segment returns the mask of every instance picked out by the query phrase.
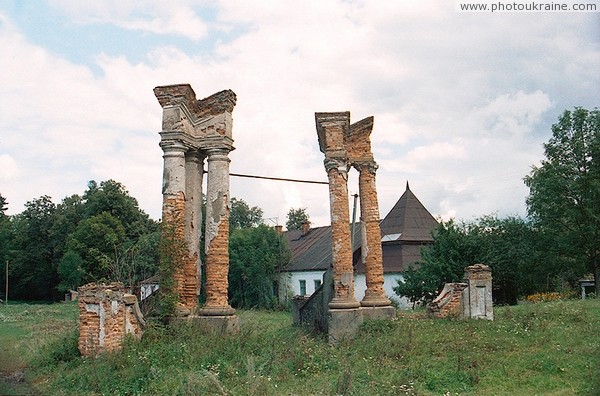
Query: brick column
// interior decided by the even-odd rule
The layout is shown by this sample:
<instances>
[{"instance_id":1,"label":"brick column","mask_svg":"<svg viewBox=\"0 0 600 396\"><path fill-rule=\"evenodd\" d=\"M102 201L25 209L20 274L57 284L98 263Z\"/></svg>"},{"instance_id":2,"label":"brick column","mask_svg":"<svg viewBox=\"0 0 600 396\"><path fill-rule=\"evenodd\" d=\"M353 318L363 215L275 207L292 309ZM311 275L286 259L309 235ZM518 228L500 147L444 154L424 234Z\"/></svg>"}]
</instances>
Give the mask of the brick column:
<instances>
[{"instance_id":1,"label":"brick column","mask_svg":"<svg viewBox=\"0 0 600 396\"><path fill-rule=\"evenodd\" d=\"M359 188L361 217L361 221L363 229L362 258L365 269L366 284L367 288L363 299L361 302L361 306L386 306L391 304L387 298L383 286L384 282L381 239L381 231L379 225L379 211L376 187L376 171L378 167L374 161L354 165L359 171Z\"/></svg>"},{"instance_id":2,"label":"brick column","mask_svg":"<svg viewBox=\"0 0 600 396\"><path fill-rule=\"evenodd\" d=\"M229 161L228 154L231 147L207 148L208 160L208 175L207 182L205 243L206 259L206 305L198 312L202 315L214 316L231 315L236 311L228 303L228 280L229 260L228 249L229 227Z\"/></svg>"},{"instance_id":3,"label":"brick column","mask_svg":"<svg viewBox=\"0 0 600 396\"><path fill-rule=\"evenodd\" d=\"M340 159L327 158L325 161L325 168L328 174L330 202L330 210L332 233L332 258L334 285L334 295L332 300L329 304L330 308L335 309L356 308L361 305L356 301L354 294L354 279L349 221L349 210L347 180L347 165L345 161Z\"/></svg>"},{"instance_id":4,"label":"brick column","mask_svg":"<svg viewBox=\"0 0 600 396\"><path fill-rule=\"evenodd\" d=\"M173 291L178 297L178 304L175 311L178 316L188 316L196 306L197 299L191 299L186 292L186 262L189 266L190 258L188 254L180 258L178 244L186 244L186 228L185 224L186 216L186 155L187 148L182 142L175 140L163 140L159 143L164 153L163 185L162 189L163 197L162 217L163 223L163 238L168 238L170 247L169 252L174 256L168 258L175 266L173 273L174 287Z\"/></svg>"},{"instance_id":5,"label":"brick column","mask_svg":"<svg viewBox=\"0 0 600 396\"><path fill-rule=\"evenodd\" d=\"M202 187L204 156L199 150L189 150L186 156L186 197L185 230L186 242L188 249L190 262L185 265L184 270L186 283L185 288L185 294L194 304L194 309L197 309L197 300L200 293L201 265L200 250L201 228L202 214L201 210L202 206Z\"/></svg>"}]
</instances>

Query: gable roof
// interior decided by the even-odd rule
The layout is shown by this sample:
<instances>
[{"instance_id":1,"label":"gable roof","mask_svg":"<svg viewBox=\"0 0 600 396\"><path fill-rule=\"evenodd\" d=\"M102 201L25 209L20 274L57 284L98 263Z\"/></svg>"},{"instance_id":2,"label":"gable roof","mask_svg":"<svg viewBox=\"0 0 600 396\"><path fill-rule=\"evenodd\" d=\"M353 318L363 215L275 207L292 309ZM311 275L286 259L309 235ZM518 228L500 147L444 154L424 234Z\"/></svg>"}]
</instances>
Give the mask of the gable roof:
<instances>
[{"instance_id":1,"label":"gable roof","mask_svg":"<svg viewBox=\"0 0 600 396\"><path fill-rule=\"evenodd\" d=\"M332 262L332 235L331 226L325 226L312 228L305 233L301 230L290 230L285 232L289 247L291 251L291 261L286 268L287 271L313 271L327 270ZM360 230L360 224L356 223L354 230L353 252L359 247L361 243Z\"/></svg>"},{"instance_id":2,"label":"gable roof","mask_svg":"<svg viewBox=\"0 0 600 396\"><path fill-rule=\"evenodd\" d=\"M431 233L439 224L436 220L412 192L407 181L405 191L395 205L381 222L380 227L382 235L382 244L406 241L417 242L432 242L433 240Z\"/></svg>"}]
</instances>

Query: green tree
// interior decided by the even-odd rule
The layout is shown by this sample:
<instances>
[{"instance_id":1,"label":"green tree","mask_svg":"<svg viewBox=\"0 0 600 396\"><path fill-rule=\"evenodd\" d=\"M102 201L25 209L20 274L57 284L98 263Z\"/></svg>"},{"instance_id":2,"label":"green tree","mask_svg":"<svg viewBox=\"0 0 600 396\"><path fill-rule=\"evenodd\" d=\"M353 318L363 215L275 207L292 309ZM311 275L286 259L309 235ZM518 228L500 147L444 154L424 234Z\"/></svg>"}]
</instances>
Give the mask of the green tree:
<instances>
[{"instance_id":1,"label":"green tree","mask_svg":"<svg viewBox=\"0 0 600 396\"><path fill-rule=\"evenodd\" d=\"M229 276L229 298L232 305L241 308L273 308L277 303L277 297L274 291L274 283L277 269L289 261L290 254L285 238L274 229L265 225L261 225L252 228L238 229L231 232L229 246L230 261Z\"/></svg>"},{"instance_id":2,"label":"green tree","mask_svg":"<svg viewBox=\"0 0 600 396\"><path fill-rule=\"evenodd\" d=\"M303 223L310 223L309 215L307 213L307 208L290 208L287 214L286 228L289 230L300 230Z\"/></svg>"},{"instance_id":3,"label":"green tree","mask_svg":"<svg viewBox=\"0 0 600 396\"><path fill-rule=\"evenodd\" d=\"M102 181L99 185L93 180L88 183L88 187L83 196L85 211L85 219L106 212L112 216L119 219L123 226L127 237L133 240L144 234L150 233L158 230L158 224L150 219L148 215L141 210L136 199L130 196L125 187L120 183L113 180Z\"/></svg>"},{"instance_id":4,"label":"green tree","mask_svg":"<svg viewBox=\"0 0 600 396\"><path fill-rule=\"evenodd\" d=\"M485 216L470 223L442 222L434 233L434 244L422 249L422 261L417 263L417 268L411 267L403 274L404 278L394 289L398 295L406 296L410 301L415 302L423 300L430 301L435 298L445 283L462 281L465 267L478 263L488 264L492 268L493 282L493 293L495 302L502 304L516 304L518 296L546 289L547 285L546 278L560 276L560 270L555 266L541 245L538 232L525 220L514 217L499 219L495 216Z\"/></svg>"},{"instance_id":5,"label":"green tree","mask_svg":"<svg viewBox=\"0 0 600 396\"><path fill-rule=\"evenodd\" d=\"M432 245L422 249L422 260L410 266L407 271L403 274L403 278L393 290L399 295L407 297L413 303L423 300L430 301L434 299L445 283L450 282L456 282L461 280L466 266L474 264L476 255L472 242L468 237L467 224L457 224L452 220L445 222L441 222L433 235L435 241Z\"/></svg>"},{"instance_id":6,"label":"green tree","mask_svg":"<svg viewBox=\"0 0 600 396\"><path fill-rule=\"evenodd\" d=\"M67 243L67 250L77 254L82 258L83 277L82 278L83 282L87 282L112 279L110 275L114 275L114 269L111 268L111 261L117 262L131 244L125 239L125 230L120 220L107 212L103 212L98 215L86 219L80 222L75 230L70 236Z\"/></svg>"},{"instance_id":7,"label":"green tree","mask_svg":"<svg viewBox=\"0 0 600 396\"><path fill-rule=\"evenodd\" d=\"M82 280L85 274L83 267L83 260L80 255L72 251L67 251L62 258L58 266L58 273L60 278L60 282L57 289L61 292L66 292L70 290L74 290L82 284Z\"/></svg>"},{"instance_id":8,"label":"green tree","mask_svg":"<svg viewBox=\"0 0 600 396\"><path fill-rule=\"evenodd\" d=\"M565 111L559 118L558 122L552 126L552 136L545 145L545 157L540 166L535 166L525 179L525 183L530 190L527 200L528 213L535 225L545 232L555 248L557 255L575 277L580 276L586 271L593 272L596 285L596 292L600 294L600 112L597 108L591 111L576 107L574 111Z\"/></svg>"},{"instance_id":9,"label":"green tree","mask_svg":"<svg viewBox=\"0 0 600 396\"><path fill-rule=\"evenodd\" d=\"M14 298L32 300L52 300L58 298L56 287L58 280L57 268L58 260L55 256L51 236L51 229L54 223L56 207L49 196L43 196L26 203L24 211L13 218L14 232L14 258L11 264L11 290L14 290Z\"/></svg>"},{"instance_id":10,"label":"green tree","mask_svg":"<svg viewBox=\"0 0 600 396\"><path fill-rule=\"evenodd\" d=\"M232 197L230 203L230 215L229 220L230 226L230 230L255 227L263 223L263 212L261 208L255 206L251 208L243 199L239 199Z\"/></svg>"},{"instance_id":11,"label":"green tree","mask_svg":"<svg viewBox=\"0 0 600 396\"><path fill-rule=\"evenodd\" d=\"M10 218L6 213L8 206L7 200L0 194L0 272L0 286L4 294L6 268L6 264L11 258L11 253L14 236L13 235L12 224Z\"/></svg>"}]
</instances>

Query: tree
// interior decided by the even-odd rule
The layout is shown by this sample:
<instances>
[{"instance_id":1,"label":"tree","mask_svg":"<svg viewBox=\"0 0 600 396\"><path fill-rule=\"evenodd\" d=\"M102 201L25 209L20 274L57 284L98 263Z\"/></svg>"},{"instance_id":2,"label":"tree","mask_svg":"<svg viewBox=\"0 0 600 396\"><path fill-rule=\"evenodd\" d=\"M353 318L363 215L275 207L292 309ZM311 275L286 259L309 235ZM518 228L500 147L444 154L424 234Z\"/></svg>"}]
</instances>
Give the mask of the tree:
<instances>
[{"instance_id":1,"label":"tree","mask_svg":"<svg viewBox=\"0 0 600 396\"><path fill-rule=\"evenodd\" d=\"M54 223L56 207L49 196L43 196L26 203L24 212L13 217L14 235L14 255L11 267L11 281L14 298L33 300L52 300L58 297L56 286L58 282L57 266L58 262L54 252L51 234L51 229Z\"/></svg>"},{"instance_id":2,"label":"tree","mask_svg":"<svg viewBox=\"0 0 600 396\"><path fill-rule=\"evenodd\" d=\"M552 138L544 145L545 157L540 166L533 167L532 171L524 180L530 191L527 200L528 213L535 225L545 232L555 247L558 257L570 268L573 275L580 276L586 271L593 272L596 286L596 292L600 294L600 112L597 108L591 111L576 107L574 111L565 111L559 118L558 122L552 126Z\"/></svg>"},{"instance_id":3,"label":"tree","mask_svg":"<svg viewBox=\"0 0 600 396\"><path fill-rule=\"evenodd\" d=\"M238 229L231 232L229 246L230 261L229 276L229 299L233 306L243 308L273 308L277 302L274 287L275 276L278 269L289 261L290 254L284 237L274 229L265 225L260 225L252 228Z\"/></svg>"},{"instance_id":4,"label":"tree","mask_svg":"<svg viewBox=\"0 0 600 396\"><path fill-rule=\"evenodd\" d=\"M463 224L457 224L452 220L446 222L442 222L434 232L434 243L430 246L422 249L422 260L410 266L407 271L403 274L403 278L393 290L399 295L407 297L413 303L423 300L428 302L434 299L445 283L461 281L465 267L475 263L475 256L471 242L468 237L467 225Z\"/></svg>"},{"instance_id":5,"label":"tree","mask_svg":"<svg viewBox=\"0 0 600 396\"><path fill-rule=\"evenodd\" d=\"M233 197L230 202L230 215L229 220L230 226L230 230L255 227L263 223L263 212L261 208L255 206L251 208L244 200Z\"/></svg>"},{"instance_id":6,"label":"tree","mask_svg":"<svg viewBox=\"0 0 600 396\"><path fill-rule=\"evenodd\" d=\"M433 300L446 282L462 282L465 267L478 263L482 263L491 266L493 277L493 293L495 304L516 304L518 296L539 291L546 291L549 285L546 280L550 277L556 277L562 274L561 269L554 265L555 262L540 243L539 233L525 220L514 217L499 219L495 216L485 216L470 223L442 222L434 233L434 243L422 250L422 261L417 263L418 268L409 268L404 274L404 278L394 289L397 294L405 296L412 302Z\"/></svg>"},{"instance_id":7,"label":"tree","mask_svg":"<svg viewBox=\"0 0 600 396\"><path fill-rule=\"evenodd\" d=\"M150 219L148 215L141 210L136 199L130 196L125 187L120 183L113 180L102 181L99 185L93 180L88 183L88 187L83 196L85 211L85 219L106 212L112 216L119 219L125 230L125 235L129 238L133 240L137 239L140 235L153 232L158 230L158 224Z\"/></svg>"},{"instance_id":8,"label":"tree","mask_svg":"<svg viewBox=\"0 0 600 396\"><path fill-rule=\"evenodd\" d=\"M286 228L289 230L300 230L303 223L310 223L309 216L307 213L307 208L297 208L299 209L290 208L287 214Z\"/></svg>"},{"instance_id":9,"label":"tree","mask_svg":"<svg viewBox=\"0 0 600 396\"><path fill-rule=\"evenodd\" d=\"M11 258L12 245L14 237L13 236L12 224L9 216L5 213L8 208L8 202L0 193L0 272L0 288L4 291L5 284L6 264Z\"/></svg>"},{"instance_id":10,"label":"tree","mask_svg":"<svg viewBox=\"0 0 600 396\"><path fill-rule=\"evenodd\" d=\"M83 260L80 255L72 251L67 251L62 258L58 266L58 273L61 280L58 286L58 290L61 292L65 292L70 290L74 290L82 284L82 280L85 274L83 267Z\"/></svg>"},{"instance_id":11,"label":"tree","mask_svg":"<svg viewBox=\"0 0 600 396\"><path fill-rule=\"evenodd\" d=\"M81 257L83 273L82 281L87 282L112 279L110 275L114 275L114 271L111 267L111 262L117 262L131 244L125 237L125 230L120 220L107 212L103 212L98 215L86 219L80 222L75 230L69 237L67 244L67 254L71 252L75 253Z\"/></svg>"}]
</instances>

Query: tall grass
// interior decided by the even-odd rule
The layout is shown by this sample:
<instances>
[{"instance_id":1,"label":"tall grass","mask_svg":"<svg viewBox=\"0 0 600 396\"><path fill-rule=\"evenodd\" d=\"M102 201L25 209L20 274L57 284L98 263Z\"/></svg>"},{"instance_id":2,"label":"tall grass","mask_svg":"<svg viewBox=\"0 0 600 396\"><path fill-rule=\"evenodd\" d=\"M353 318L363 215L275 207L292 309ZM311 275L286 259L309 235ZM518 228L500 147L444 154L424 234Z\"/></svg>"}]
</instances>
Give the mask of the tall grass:
<instances>
[{"instance_id":1,"label":"tall grass","mask_svg":"<svg viewBox=\"0 0 600 396\"><path fill-rule=\"evenodd\" d=\"M240 334L228 337L201 335L194 327L183 324L167 328L154 323L146 331L141 341L128 340L122 351L90 359L79 357L72 347L76 344L76 333L55 336L55 342L46 345L30 363L29 380L40 394L63 395L368 395L600 395L600 335L600 300L556 301L495 308L496 321L432 320L417 312L404 312L394 321L369 321L364 324L357 338L335 347L329 346L323 337L292 326L289 314L281 312L239 311L242 323Z\"/></svg>"}]
</instances>

